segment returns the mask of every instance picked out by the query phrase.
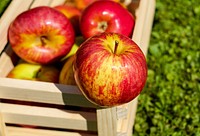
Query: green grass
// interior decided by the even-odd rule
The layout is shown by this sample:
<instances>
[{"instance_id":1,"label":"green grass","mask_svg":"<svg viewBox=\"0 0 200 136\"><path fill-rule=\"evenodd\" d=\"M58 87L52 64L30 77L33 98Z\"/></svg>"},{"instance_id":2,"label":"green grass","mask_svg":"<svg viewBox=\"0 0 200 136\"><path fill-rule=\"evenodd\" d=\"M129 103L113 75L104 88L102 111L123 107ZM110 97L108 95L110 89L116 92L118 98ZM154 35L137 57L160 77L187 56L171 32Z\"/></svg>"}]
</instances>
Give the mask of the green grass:
<instances>
[{"instance_id":1,"label":"green grass","mask_svg":"<svg viewBox=\"0 0 200 136\"><path fill-rule=\"evenodd\" d=\"M0 18L1 16L2 15L4 11L7 7L11 1L12 0L0 0Z\"/></svg>"},{"instance_id":2,"label":"green grass","mask_svg":"<svg viewBox=\"0 0 200 136\"><path fill-rule=\"evenodd\" d=\"M135 125L133 129L133 136L142 136L146 135L155 136L200 136L200 1L194 0L178 0L174 1L170 0L157 0L155 16L147 58L148 68L148 79L145 88L139 98L139 102L137 112Z\"/></svg>"}]
</instances>

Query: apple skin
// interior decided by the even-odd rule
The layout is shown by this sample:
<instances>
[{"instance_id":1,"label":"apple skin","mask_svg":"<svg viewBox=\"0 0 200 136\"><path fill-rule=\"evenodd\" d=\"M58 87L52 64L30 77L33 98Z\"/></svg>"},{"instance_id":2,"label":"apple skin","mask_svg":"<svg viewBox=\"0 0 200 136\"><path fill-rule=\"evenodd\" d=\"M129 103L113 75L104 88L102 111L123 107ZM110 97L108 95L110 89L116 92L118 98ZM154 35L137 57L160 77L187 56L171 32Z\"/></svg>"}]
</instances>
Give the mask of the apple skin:
<instances>
[{"instance_id":1,"label":"apple skin","mask_svg":"<svg viewBox=\"0 0 200 136\"><path fill-rule=\"evenodd\" d=\"M132 14L120 4L116 2L109 0L100 0L94 2L85 8L82 13L80 19L80 27L82 35L87 39L88 38L95 35L99 34L103 32L112 32L121 34L131 37L132 35L135 24L135 20Z\"/></svg>"},{"instance_id":2,"label":"apple skin","mask_svg":"<svg viewBox=\"0 0 200 136\"><path fill-rule=\"evenodd\" d=\"M59 77L60 72L59 69L53 66L47 65L33 64L28 63L24 62L25 63L20 63L15 66L8 74L7 77L9 78L22 79L27 80L40 81L47 82L58 83Z\"/></svg>"},{"instance_id":3,"label":"apple skin","mask_svg":"<svg viewBox=\"0 0 200 136\"><path fill-rule=\"evenodd\" d=\"M89 5L94 2L98 0L74 0L74 5L79 9L82 11L83 10ZM111 0L119 3L123 6L126 7L124 4L124 1L116 0ZM104 1L105 1L106 0L104 0Z\"/></svg>"},{"instance_id":4,"label":"apple skin","mask_svg":"<svg viewBox=\"0 0 200 136\"><path fill-rule=\"evenodd\" d=\"M74 42L75 37L75 33L71 23L69 19L64 15L58 11L50 7L45 6L41 6L26 11L18 15L13 21L10 25L8 31L8 38L12 48L17 55L21 58L30 63L41 64L49 64L54 62L58 60L69 52Z\"/></svg>"},{"instance_id":5,"label":"apple skin","mask_svg":"<svg viewBox=\"0 0 200 136\"><path fill-rule=\"evenodd\" d=\"M76 56L74 62L74 74L76 83L79 88L84 95L92 102L100 106L107 107L119 105L129 102L139 95L145 85L147 77L147 68L146 59L143 53L137 44L132 40L128 37L120 34L114 33L102 33L102 34L94 36L85 41L79 48L76 53Z\"/></svg>"},{"instance_id":6,"label":"apple skin","mask_svg":"<svg viewBox=\"0 0 200 136\"><path fill-rule=\"evenodd\" d=\"M77 36L81 34L79 26L79 20L81 13L81 12L77 7L70 5L66 5L66 4L64 5L58 5L54 7L54 8L64 14L71 22L71 24L72 24L75 31L76 35Z\"/></svg>"},{"instance_id":7,"label":"apple skin","mask_svg":"<svg viewBox=\"0 0 200 136\"><path fill-rule=\"evenodd\" d=\"M73 56L69 57L64 64L61 70L59 78L59 82L60 84L71 85L76 85L75 79L74 79L73 64L75 58L74 54Z\"/></svg>"},{"instance_id":8,"label":"apple skin","mask_svg":"<svg viewBox=\"0 0 200 136\"><path fill-rule=\"evenodd\" d=\"M74 0L75 6L82 11L83 10L90 4L94 2L94 1L98 1L96 0Z\"/></svg>"},{"instance_id":9,"label":"apple skin","mask_svg":"<svg viewBox=\"0 0 200 136\"><path fill-rule=\"evenodd\" d=\"M78 36L75 38L75 42L72 47L70 51L66 56L61 59L61 61L63 61L67 60L67 59L75 54L79 47L84 41L84 38L82 36Z\"/></svg>"}]
</instances>

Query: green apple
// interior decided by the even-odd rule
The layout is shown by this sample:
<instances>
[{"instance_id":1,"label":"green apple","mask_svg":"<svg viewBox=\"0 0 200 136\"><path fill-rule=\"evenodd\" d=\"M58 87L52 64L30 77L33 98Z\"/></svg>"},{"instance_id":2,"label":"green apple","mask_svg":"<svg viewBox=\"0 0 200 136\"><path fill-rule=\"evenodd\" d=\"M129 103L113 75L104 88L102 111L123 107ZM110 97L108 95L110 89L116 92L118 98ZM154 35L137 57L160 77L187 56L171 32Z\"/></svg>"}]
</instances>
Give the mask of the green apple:
<instances>
[{"instance_id":1,"label":"green apple","mask_svg":"<svg viewBox=\"0 0 200 136\"><path fill-rule=\"evenodd\" d=\"M75 42L72 47L70 51L66 56L61 59L61 61L63 61L67 59L73 55L75 54L79 47L84 41L84 40L83 36L78 36L75 38Z\"/></svg>"},{"instance_id":2,"label":"green apple","mask_svg":"<svg viewBox=\"0 0 200 136\"><path fill-rule=\"evenodd\" d=\"M57 83L59 78L59 74L60 72L57 68L53 66L47 65L33 64L28 63L24 62L18 64L8 73L7 77L10 78L22 79L29 80L41 81Z\"/></svg>"}]
</instances>

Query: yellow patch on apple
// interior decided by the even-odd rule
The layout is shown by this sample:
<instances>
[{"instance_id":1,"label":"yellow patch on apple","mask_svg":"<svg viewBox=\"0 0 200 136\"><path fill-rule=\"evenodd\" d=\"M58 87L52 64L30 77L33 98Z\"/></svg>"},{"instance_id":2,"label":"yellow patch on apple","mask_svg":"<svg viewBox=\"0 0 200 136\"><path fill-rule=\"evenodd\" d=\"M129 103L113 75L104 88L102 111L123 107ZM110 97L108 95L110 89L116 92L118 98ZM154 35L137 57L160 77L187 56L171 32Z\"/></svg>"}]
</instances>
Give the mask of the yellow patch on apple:
<instances>
[{"instance_id":1,"label":"yellow patch on apple","mask_svg":"<svg viewBox=\"0 0 200 136\"><path fill-rule=\"evenodd\" d=\"M58 44L59 45L63 45L66 40L66 37L63 36L58 34L59 33L55 31L51 31L47 34L49 35L41 35L40 37L36 34L28 34L24 33L20 35L22 39L22 41L25 41L21 43L21 46L24 47L30 48L34 46L44 46L54 48L59 48Z\"/></svg>"}]
</instances>

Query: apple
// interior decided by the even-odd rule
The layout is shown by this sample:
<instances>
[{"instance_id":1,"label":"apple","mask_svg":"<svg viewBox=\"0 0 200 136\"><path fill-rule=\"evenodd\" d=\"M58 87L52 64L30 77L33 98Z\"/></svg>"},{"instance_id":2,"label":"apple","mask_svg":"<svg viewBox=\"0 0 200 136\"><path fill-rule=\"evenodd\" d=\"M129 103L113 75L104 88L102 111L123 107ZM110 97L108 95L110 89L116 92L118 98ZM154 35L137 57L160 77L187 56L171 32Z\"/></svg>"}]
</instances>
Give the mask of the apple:
<instances>
[{"instance_id":1,"label":"apple","mask_svg":"<svg viewBox=\"0 0 200 136\"><path fill-rule=\"evenodd\" d=\"M59 69L54 66L46 65L45 66L40 64L34 64L23 62L25 63L20 63L15 66L8 74L7 77L9 78L22 79L27 80L40 81L49 82L58 83L59 77L60 72Z\"/></svg>"},{"instance_id":2,"label":"apple","mask_svg":"<svg viewBox=\"0 0 200 136\"><path fill-rule=\"evenodd\" d=\"M75 79L74 79L73 64L75 58L74 54L73 56L69 57L63 66L60 73L59 79L59 83L61 84L72 85L76 85Z\"/></svg>"},{"instance_id":3,"label":"apple","mask_svg":"<svg viewBox=\"0 0 200 136\"><path fill-rule=\"evenodd\" d=\"M89 5L95 1L98 1L96 0L74 0L75 5L78 9L83 10Z\"/></svg>"},{"instance_id":4,"label":"apple","mask_svg":"<svg viewBox=\"0 0 200 136\"><path fill-rule=\"evenodd\" d=\"M41 6L25 11L17 16L10 25L8 31L8 38L11 46L15 53L21 58L30 63L41 64L48 64L52 63L66 55L70 50L74 42L75 37L75 33L71 23L69 19L64 15L60 12L53 8L45 6Z\"/></svg>"},{"instance_id":5,"label":"apple","mask_svg":"<svg viewBox=\"0 0 200 136\"><path fill-rule=\"evenodd\" d=\"M80 46L75 55L74 66L74 75L76 83L80 90L88 100L100 106L107 107L119 105L129 102L138 96L142 90L145 85L147 77L147 68L146 59L142 51L139 47L133 40L126 36L116 33L106 32L92 37L87 40Z\"/></svg>"},{"instance_id":6,"label":"apple","mask_svg":"<svg viewBox=\"0 0 200 136\"><path fill-rule=\"evenodd\" d=\"M85 8L82 13L80 19L80 26L81 32L84 38L86 38L86 39L92 36L99 34L103 32L112 32L121 34L131 37L135 24L135 20L132 14L120 4L116 2L109 0L100 0L94 2Z\"/></svg>"},{"instance_id":7,"label":"apple","mask_svg":"<svg viewBox=\"0 0 200 136\"><path fill-rule=\"evenodd\" d=\"M81 33L80 34L79 22L79 18L81 14L81 12L77 7L70 5L64 4L62 5L58 5L54 7L56 9L65 15L71 22L71 24L72 24L75 31L76 35L80 35Z\"/></svg>"},{"instance_id":8,"label":"apple","mask_svg":"<svg viewBox=\"0 0 200 136\"><path fill-rule=\"evenodd\" d=\"M61 61L63 61L67 59L73 55L75 54L79 47L84 41L84 38L82 36L78 36L75 38L75 42L72 47L70 51L66 56L61 59Z\"/></svg>"},{"instance_id":9,"label":"apple","mask_svg":"<svg viewBox=\"0 0 200 136\"><path fill-rule=\"evenodd\" d=\"M98 0L74 0L74 5L79 9L82 11L83 10L89 5L94 2ZM124 3L125 3L125 1L119 0L111 0L119 3L123 6L126 7ZM107 0L103 0L105 1Z\"/></svg>"}]
</instances>

